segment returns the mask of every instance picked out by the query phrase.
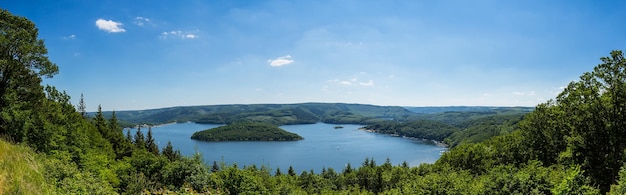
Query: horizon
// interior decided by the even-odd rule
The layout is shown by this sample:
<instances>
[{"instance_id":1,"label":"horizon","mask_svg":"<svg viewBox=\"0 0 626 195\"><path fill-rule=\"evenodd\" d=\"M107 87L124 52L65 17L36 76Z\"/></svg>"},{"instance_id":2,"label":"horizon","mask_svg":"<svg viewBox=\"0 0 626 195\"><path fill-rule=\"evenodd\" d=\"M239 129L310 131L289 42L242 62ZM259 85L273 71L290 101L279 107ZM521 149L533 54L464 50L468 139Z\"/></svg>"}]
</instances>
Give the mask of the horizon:
<instances>
[{"instance_id":1,"label":"horizon","mask_svg":"<svg viewBox=\"0 0 626 195\"><path fill-rule=\"evenodd\" d=\"M102 112L118 112L137 111L156 110L172 108L187 107L194 107L215 106L219 106L242 105L288 105L309 104L345 104L364 105L386 107L390 107L413 108L441 108L460 107L464 107L487 108L534 108L537 106L479 106L465 106L461 105L457 106L412 106L390 105L383 105L367 104L353 103L331 102L302 102L300 103L264 103L242 104L221 104L199 105L173 106L167 107L149 108L145 109L133 110L107 110L103 109ZM87 111L87 113L96 113L97 110L93 111Z\"/></svg>"},{"instance_id":2,"label":"horizon","mask_svg":"<svg viewBox=\"0 0 626 195\"><path fill-rule=\"evenodd\" d=\"M82 2L62 0L58 1L12 1L2 3L2 8L33 21L39 30L39 38L44 40L51 61L59 66L59 74L43 82L68 93L75 106L83 93L88 113L96 111L100 104L104 110L130 111L185 106L241 104L293 104L299 102L347 102L359 104L411 107L482 106L509 107L533 107L554 98L571 82L601 62L598 58L609 55L610 51L626 49L626 26L617 25L626 17L626 2L620 1L471 1L424 2L420 1L331 1L297 2L282 0L244 2L223 0L179 2L128 1Z\"/></svg>"}]
</instances>

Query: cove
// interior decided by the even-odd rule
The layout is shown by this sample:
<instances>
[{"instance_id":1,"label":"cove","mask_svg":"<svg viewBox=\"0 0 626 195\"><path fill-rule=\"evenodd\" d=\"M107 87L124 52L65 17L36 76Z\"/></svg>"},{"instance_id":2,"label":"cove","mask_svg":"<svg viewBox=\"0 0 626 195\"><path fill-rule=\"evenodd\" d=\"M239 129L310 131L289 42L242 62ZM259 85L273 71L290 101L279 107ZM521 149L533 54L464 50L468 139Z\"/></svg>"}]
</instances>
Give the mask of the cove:
<instances>
[{"instance_id":1,"label":"cove","mask_svg":"<svg viewBox=\"0 0 626 195\"><path fill-rule=\"evenodd\" d=\"M353 168L360 167L365 158L374 158L377 164L382 164L388 157L395 166L405 161L411 166L416 166L422 163L433 163L440 157L440 153L447 149L424 141L368 132L359 129L362 125L340 125L345 128L334 128L338 125L320 123L314 124L281 126L281 128L304 137L302 141L276 142L205 142L189 139L194 132L220 126L213 124L177 123L158 126L152 128L153 137L161 150L170 140L175 149L179 149L184 156L192 156L196 151L202 154L206 163L210 166L214 161L226 163L228 165L235 163L240 167L255 165L259 168L263 165L274 171L278 166L284 174L291 165L299 175L302 171L313 170L318 173L324 168L332 167L336 171L341 171L349 162ZM147 128L142 128L142 133L147 134Z\"/></svg>"}]
</instances>

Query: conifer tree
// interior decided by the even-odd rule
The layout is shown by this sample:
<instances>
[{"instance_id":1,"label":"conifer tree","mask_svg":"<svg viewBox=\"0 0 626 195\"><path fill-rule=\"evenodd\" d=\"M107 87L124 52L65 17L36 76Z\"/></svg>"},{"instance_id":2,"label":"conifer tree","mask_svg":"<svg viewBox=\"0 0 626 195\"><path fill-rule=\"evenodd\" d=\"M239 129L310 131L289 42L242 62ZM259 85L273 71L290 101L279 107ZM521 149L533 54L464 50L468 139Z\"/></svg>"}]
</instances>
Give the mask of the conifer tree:
<instances>
[{"instance_id":1,"label":"conifer tree","mask_svg":"<svg viewBox=\"0 0 626 195\"><path fill-rule=\"evenodd\" d=\"M280 167L277 167L276 171L275 172L275 176L279 176L283 174L282 173L280 169Z\"/></svg>"},{"instance_id":2,"label":"conifer tree","mask_svg":"<svg viewBox=\"0 0 626 195\"><path fill-rule=\"evenodd\" d=\"M138 127L134 138L134 143L136 148L142 150L146 149L146 145L145 138L144 134L142 132L140 127Z\"/></svg>"},{"instance_id":3,"label":"conifer tree","mask_svg":"<svg viewBox=\"0 0 626 195\"><path fill-rule=\"evenodd\" d=\"M157 144L156 144L154 139L152 135L151 126L150 128L149 126L148 131L145 144L147 145L145 146L148 151L148 152L153 153L153 154L158 156L159 154L159 150Z\"/></svg>"},{"instance_id":4,"label":"conifer tree","mask_svg":"<svg viewBox=\"0 0 626 195\"><path fill-rule=\"evenodd\" d=\"M84 100L84 96L81 92L81 98L80 96L79 104L77 106L77 111L80 112L83 117L83 118L87 118L88 116L86 109L86 106Z\"/></svg>"},{"instance_id":5,"label":"conifer tree","mask_svg":"<svg viewBox=\"0 0 626 195\"><path fill-rule=\"evenodd\" d=\"M162 155L164 156L171 161L175 161L180 159L181 156L180 151L176 150L174 150L172 145L170 141L168 141L167 145L162 150Z\"/></svg>"},{"instance_id":6,"label":"conifer tree","mask_svg":"<svg viewBox=\"0 0 626 195\"><path fill-rule=\"evenodd\" d=\"M288 173L290 176L295 176L296 174L296 173L292 166L289 166Z\"/></svg>"},{"instance_id":7,"label":"conifer tree","mask_svg":"<svg viewBox=\"0 0 626 195\"><path fill-rule=\"evenodd\" d=\"M219 171L220 169L220 168L217 162L215 161L213 161L213 166L212 164L211 172L212 172L214 173Z\"/></svg>"}]
</instances>

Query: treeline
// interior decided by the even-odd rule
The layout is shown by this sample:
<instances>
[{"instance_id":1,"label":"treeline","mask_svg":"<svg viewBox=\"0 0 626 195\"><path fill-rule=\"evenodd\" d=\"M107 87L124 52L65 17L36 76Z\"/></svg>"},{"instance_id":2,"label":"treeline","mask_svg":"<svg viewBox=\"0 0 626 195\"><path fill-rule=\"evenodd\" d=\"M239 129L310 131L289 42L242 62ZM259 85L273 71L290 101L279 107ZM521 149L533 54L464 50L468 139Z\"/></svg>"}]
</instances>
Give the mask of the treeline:
<instances>
[{"instance_id":1,"label":"treeline","mask_svg":"<svg viewBox=\"0 0 626 195\"><path fill-rule=\"evenodd\" d=\"M302 140L303 138L297 134L286 131L272 124L255 122L240 122L201 131L195 132L190 138L203 141L293 141Z\"/></svg>"},{"instance_id":2,"label":"treeline","mask_svg":"<svg viewBox=\"0 0 626 195\"><path fill-rule=\"evenodd\" d=\"M462 143L476 143L481 142L495 136L507 134L519 129L518 123L523 120L526 112L516 112L510 113L487 112L481 112L461 113L457 112L451 113L442 113L428 116L432 119L421 119L407 122L391 121L386 121L374 123L363 128L374 132L388 134L431 140L442 141L450 147L454 147ZM439 120L434 119L439 118Z\"/></svg>"},{"instance_id":3,"label":"treeline","mask_svg":"<svg viewBox=\"0 0 626 195\"><path fill-rule=\"evenodd\" d=\"M401 123L392 121L382 122L366 126L362 128L380 133L390 134L402 136L427 139L440 141L449 136L459 130L454 127L440 122L427 120L419 120L417 121L405 122Z\"/></svg>"}]
</instances>

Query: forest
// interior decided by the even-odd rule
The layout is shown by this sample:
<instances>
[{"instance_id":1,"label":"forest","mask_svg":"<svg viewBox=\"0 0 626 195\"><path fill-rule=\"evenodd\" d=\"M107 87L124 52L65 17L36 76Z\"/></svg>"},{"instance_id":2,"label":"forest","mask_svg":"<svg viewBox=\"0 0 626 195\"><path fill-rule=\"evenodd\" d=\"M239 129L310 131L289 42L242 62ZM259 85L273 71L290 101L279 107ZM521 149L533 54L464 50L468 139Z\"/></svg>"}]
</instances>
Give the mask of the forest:
<instances>
[{"instance_id":1,"label":"forest","mask_svg":"<svg viewBox=\"0 0 626 195\"><path fill-rule=\"evenodd\" d=\"M152 138L150 129L145 133L140 129L133 135L124 132L115 113L105 116L100 108L93 116L86 113L83 98L75 107L66 93L52 86L42 84L42 78L51 78L59 72L57 65L49 60L44 41L38 38L38 30L29 19L11 14L8 10L0 10L0 193L7 194L165 194L171 193L190 194L626 194L626 161L626 61L621 50L613 50L591 71L583 73L577 81L573 81L554 99L538 105L532 112L519 116L496 116L456 123L445 123L446 117L439 118L439 123L421 121L380 125L381 130L403 133L424 134L419 129L414 132L401 127L426 125L441 126L452 130L435 136L444 136L454 144L436 163L410 167L406 163L393 165L387 161L380 163L373 159L365 159L361 165L348 165L341 170L325 169L319 173L308 171L297 173L292 169L284 170L253 166L243 167L202 159L201 155L183 156L170 144L159 149ZM348 113L334 113L339 117ZM463 141L463 136L473 138ZM468 118L461 113L457 117Z\"/></svg>"}]
</instances>

